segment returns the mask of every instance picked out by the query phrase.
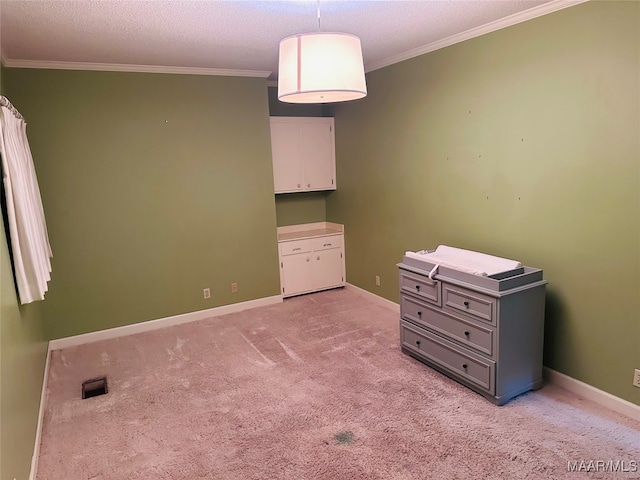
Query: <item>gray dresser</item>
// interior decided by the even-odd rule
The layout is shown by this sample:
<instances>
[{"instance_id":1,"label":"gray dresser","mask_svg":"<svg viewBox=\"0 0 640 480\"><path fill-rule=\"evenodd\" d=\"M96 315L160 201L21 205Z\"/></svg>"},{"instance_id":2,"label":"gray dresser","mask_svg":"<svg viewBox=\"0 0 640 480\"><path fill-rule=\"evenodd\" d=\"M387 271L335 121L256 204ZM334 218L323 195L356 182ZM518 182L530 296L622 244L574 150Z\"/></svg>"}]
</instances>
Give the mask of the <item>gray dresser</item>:
<instances>
[{"instance_id":1,"label":"gray dresser","mask_svg":"<svg viewBox=\"0 0 640 480\"><path fill-rule=\"evenodd\" d=\"M542 360L545 290L546 283L543 279L541 270L527 266L488 277L471 274L440 266L436 274L429 278L429 273L435 265L405 256L399 266L400 306L401 313L400 326L401 347L403 352L438 370L479 393L497 405L502 405L512 398L527 391L540 388L542 384Z\"/></svg>"}]
</instances>

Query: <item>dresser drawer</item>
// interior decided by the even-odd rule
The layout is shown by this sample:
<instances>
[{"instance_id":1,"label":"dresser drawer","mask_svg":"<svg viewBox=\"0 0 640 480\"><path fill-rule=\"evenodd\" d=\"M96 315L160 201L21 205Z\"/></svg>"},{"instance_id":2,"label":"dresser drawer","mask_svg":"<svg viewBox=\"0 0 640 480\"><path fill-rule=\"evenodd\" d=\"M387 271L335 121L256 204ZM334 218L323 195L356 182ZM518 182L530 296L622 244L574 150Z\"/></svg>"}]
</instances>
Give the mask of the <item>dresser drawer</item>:
<instances>
[{"instance_id":1,"label":"dresser drawer","mask_svg":"<svg viewBox=\"0 0 640 480\"><path fill-rule=\"evenodd\" d=\"M342 235L336 235L332 236L328 236L312 239L312 246L314 251L325 250L327 249L340 248L342 247Z\"/></svg>"},{"instance_id":2,"label":"dresser drawer","mask_svg":"<svg viewBox=\"0 0 640 480\"><path fill-rule=\"evenodd\" d=\"M312 242L309 238L304 240L300 240L287 242L282 242L279 244L280 252L283 256L296 254L310 252L312 249Z\"/></svg>"},{"instance_id":3,"label":"dresser drawer","mask_svg":"<svg viewBox=\"0 0 640 480\"><path fill-rule=\"evenodd\" d=\"M427 277L402 270L400 270L400 292L409 293L436 305L441 306L441 282L435 280L431 280Z\"/></svg>"},{"instance_id":4,"label":"dresser drawer","mask_svg":"<svg viewBox=\"0 0 640 480\"><path fill-rule=\"evenodd\" d=\"M405 323L401 321L401 338L402 346L424 358L451 372L491 394L495 394L495 362L475 355L436 335L426 331L418 331Z\"/></svg>"},{"instance_id":5,"label":"dresser drawer","mask_svg":"<svg viewBox=\"0 0 640 480\"><path fill-rule=\"evenodd\" d=\"M424 326L465 345L475 349L480 352L493 356L494 350L494 333L492 327L482 327L471 322L448 315L439 310L434 309L409 296L401 295L401 312L402 318Z\"/></svg>"},{"instance_id":6,"label":"dresser drawer","mask_svg":"<svg viewBox=\"0 0 640 480\"><path fill-rule=\"evenodd\" d=\"M447 284L443 288L443 298L444 308L456 313L461 312L496 326L497 310L497 304L496 299L462 287Z\"/></svg>"}]
</instances>

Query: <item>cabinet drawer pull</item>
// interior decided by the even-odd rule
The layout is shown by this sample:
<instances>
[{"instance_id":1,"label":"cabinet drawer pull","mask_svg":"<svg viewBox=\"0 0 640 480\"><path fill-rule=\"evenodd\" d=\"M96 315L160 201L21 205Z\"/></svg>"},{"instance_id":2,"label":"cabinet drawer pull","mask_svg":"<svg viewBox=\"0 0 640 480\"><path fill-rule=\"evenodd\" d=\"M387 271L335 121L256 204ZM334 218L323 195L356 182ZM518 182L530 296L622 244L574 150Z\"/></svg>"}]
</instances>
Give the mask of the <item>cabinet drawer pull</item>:
<instances>
[{"instance_id":1,"label":"cabinet drawer pull","mask_svg":"<svg viewBox=\"0 0 640 480\"><path fill-rule=\"evenodd\" d=\"M301 184L297 184L297 188L301 188Z\"/></svg>"},{"instance_id":2,"label":"cabinet drawer pull","mask_svg":"<svg viewBox=\"0 0 640 480\"><path fill-rule=\"evenodd\" d=\"M317 256L317 260L320 260L320 258L321 257Z\"/></svg>"},{"instance_id":3,"label":"cabinet drawer pull","mask_svg":"<svg viewBox=\"0 0 640 480\"><path fill-rule=\"evenodd\" d=\"M310 260L309 256L306 260L308 263Z\"/></svg>"},{"instance_id":4,"label":"cabinet drawer pull","mask_svg":"<svg viewBox=\"0 0 640 480\"><path fill-rule=\"evenodd\" d=\"M469 306L469 302L468 301L464 301L463 303L465 307L468 307Z\"/></svg>"},{"instance_id":5,"label":"cabinet drawer pull","mask_svg":"<svg viewBox=\"0 0 640 480\"><path fill-rule=\"evenodd\" d=\"M416 285L415 288L418 292L420 290L420 286L418 285Z\"/></svg>"},{"instance_id":6,"label":"cabinet drawer pull","mask_svg":"<svg viewBox=\"0 0 640 480\"><path fill-rule=\"evenodd\" d=\"M301 249L301 247L297 247L297 248L292 249L292 251L300 251Z\"/></svg>"},{"instance_id":7,"label":"cabinet drawer pull","mask_svg":"<svg viewBox=\"0 0 640 480\"><path fill-rule=\"evenodd\" d=\"M323 244L324 247L331 246L332 246L332 243L327 243Z\"/></svg>"},{"instance_id":8,"label":"cabinet drawer pull","mask_svg":"<svg viewBox=\"0 0 640 480\"><path fill-rule=\"evenodd\" d=\"M470 334L470 332L468 331L464 331L464 335L467 336L471 335Z\"/></svg>"},{"instance_id":9,"label":"cabinet drawer pull","mask_svg":"<svg viewBox=\"0 0 640 480\"><path fill-rule=\"evenodd\" d=\"M467 364L465 363L466 364L462 364L462 368L466 370L467 368Z\"/></svg>"},{"instance_id":10,"label":"cabinet drawer pull","mask_svg":"<svg viewBox=\"0 0 640 480\"><path fill-rule=\"evenodd\" d=\"M416 340L416 344L419 348L420 344L420 341L418 340Z\"/></svg>"},{"instance_id":11,"label":"cabinet drawer pull","mask_svg":"<svg viewBox=\"0 0 640 480\"><path fill-rule=\"evenodd\" d=\"M308 182L307 187L311 187L311 184L309 183Z\"/></svg>"},{"instance_id":12,"label":"cabinet drawer pull","mask_svg":"<svg viewBox=\"0 0 640 480\"><path fill-rule=\"evenodd\" d=\"M422 313L422 311L418 311L417 313L418 317L421 317Z\"/></svg>"}]
</instances>

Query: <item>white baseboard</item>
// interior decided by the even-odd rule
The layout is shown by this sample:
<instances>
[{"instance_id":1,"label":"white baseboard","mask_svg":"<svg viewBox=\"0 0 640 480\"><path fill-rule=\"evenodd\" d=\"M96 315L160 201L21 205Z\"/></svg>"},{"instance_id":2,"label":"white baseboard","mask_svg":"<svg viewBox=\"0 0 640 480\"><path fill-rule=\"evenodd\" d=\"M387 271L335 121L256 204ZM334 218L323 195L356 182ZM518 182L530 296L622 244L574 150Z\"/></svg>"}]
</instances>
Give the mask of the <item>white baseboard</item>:
<instances>
[{"instance_id":1,"label":"white baseboard","mask_svg":"<svg viewBox=\"0 0 640 480\"><path fill-rule=\"evenodd\" d=\"M553 384L610 409L635 420L640 421L640 406L627 401L561 373L547 367L543 367L543 375L546 380Z\"/></svg>"},{"instance_id":2,"label":"white baseboard","mask_svg":"<svg viewBox=\"0 0 640 480\"><path fill-rule=\"evenodd\" d=\"M34 447L29 478L29 480L36 480L39 455L42 433L47 387L51 353L51 347L49 342L47 349L47 355L45 364L40 402Z\"/></svg>"},{"instance_id":3,"label":"white baseboard","mask_svg":"<svg viewBox=\"0 0 640 480\"><path fill-rule=\"evenodd\" d=\"M389 308L393 310L399 314L400 310L399 304L382 297L347 282L345 286L348 290L350 290L359 295L365 297L379 305Z\"/></svg>"},{"instance_id":4,"label":"white baseboard","mask_svg":"<svg viewBox=\"0 0 640 480\"><path fill-rule=\"evenodd\" d=\"M242 311L250 309L280 303L284 300L281 295L277 295L234 304L226 305L198 311L122 326L54 340L50 341L49 346L49 350L57 350L73 346L140 333L191 322Z\"/></svg>"}]
</instances>

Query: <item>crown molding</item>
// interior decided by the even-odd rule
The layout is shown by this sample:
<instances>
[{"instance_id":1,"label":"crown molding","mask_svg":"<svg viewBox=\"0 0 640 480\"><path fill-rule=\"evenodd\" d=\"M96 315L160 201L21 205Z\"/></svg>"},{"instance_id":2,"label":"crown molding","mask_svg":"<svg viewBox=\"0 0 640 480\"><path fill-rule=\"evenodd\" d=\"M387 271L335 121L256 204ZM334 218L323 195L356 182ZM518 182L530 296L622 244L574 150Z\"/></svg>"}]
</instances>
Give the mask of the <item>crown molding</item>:
<instances>
[{"instance_id":1,"label":"crown molding","mask_svg":"<svg viewBox=\"0 0 640 480\"><path fill-rule=\"evenodd\" d=\"M437 41L367 65L366 71L369 72L443 48L523 22L548 14L586 2L587 0L552 0L552 1L489 23L458 34L453 35Z\"/></svg>"},{"instance_id":2,"label":"crown molding","mask_svg":"<svg viewBox=\"0 0 640 480\"><path fill-rule=\"evenodd\" d=\"M37 60L24 60L12 59L2 56L1 62L5 67L16 68L56 69L71 70L105 71L198 75L223 76L253 77L268 78L272 72L268 71L222 69L207 68L143 65L96 63L43 61ZM366 65L366 73L428 53L529 20L586 2L590 0L553 0L547 3L535 7L446 38ZM269 81L267 86L277 86L277 81Z\"/></svg>"},{"instance_id":3,"label":"crown molding","mask_svg":"<svg viewBox=\"0 0 640 480\"><path fill-rule=\"evenodd\" d=\"M17 68L51 69L72 70L99 71L134 72L143 73L179 74L192 75L225 76L250 77L255 77L266 78L272 73L268 71L242 70L188 67L121 64L70 62L10 59L5 57L2 60L4 67Z\"/></svg>"}]
</instances>

